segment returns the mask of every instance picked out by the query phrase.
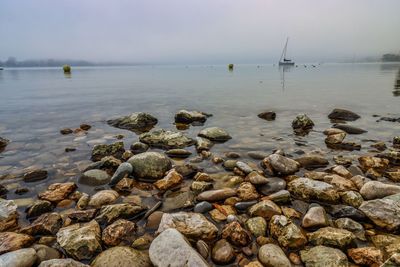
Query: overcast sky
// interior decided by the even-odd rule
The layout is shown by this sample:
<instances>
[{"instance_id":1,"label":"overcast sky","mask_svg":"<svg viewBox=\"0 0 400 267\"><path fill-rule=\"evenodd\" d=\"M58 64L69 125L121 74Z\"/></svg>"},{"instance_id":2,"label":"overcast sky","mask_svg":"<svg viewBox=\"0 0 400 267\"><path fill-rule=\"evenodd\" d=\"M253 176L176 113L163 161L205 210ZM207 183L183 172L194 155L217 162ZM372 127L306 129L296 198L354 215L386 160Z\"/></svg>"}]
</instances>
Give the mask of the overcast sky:
<instances>
[{"instance_id":1,"label":"overcast sky","mask_svg":"<svg viewBox=\"0 0 400 267\"><path fill-rule=\"evenodd\" d=\"M0 61L12 55L20 59L40 59L45 58L68 59L82 59L94 61L118 61L164 63L216 63L231 62L254 63L275 62L279 59L286 37L289 36L289 56L299 62L323 61L356 57L376 56L386 52L400 52L400 0L276 0L79 0L0 0Z\"/></svg>"}]
</instances>

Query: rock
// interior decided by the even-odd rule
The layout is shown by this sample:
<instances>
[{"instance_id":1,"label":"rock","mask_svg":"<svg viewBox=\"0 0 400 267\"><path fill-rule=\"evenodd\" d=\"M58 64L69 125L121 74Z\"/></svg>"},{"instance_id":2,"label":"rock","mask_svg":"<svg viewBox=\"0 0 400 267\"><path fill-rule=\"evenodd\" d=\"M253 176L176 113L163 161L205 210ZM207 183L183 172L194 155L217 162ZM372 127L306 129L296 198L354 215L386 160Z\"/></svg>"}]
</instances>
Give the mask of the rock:
<instances>
[{"instance_id":1,"label":"rock","mask_svg":"<svg viewBox=\"0 0 400 267\"><path fill-rule=\"evenodd\" d=\"M112 126L117 128L129 130L134 132L137 133L145 132L149 130L154 127L157 123L158 122L157 118L156 118L151 115L147 113L139 112L141 113L133 113L130 115L121 117L116 119L108 120L107 123Z\"/></svg>"},{"instance_id":2,"label":"rock","mask_svg":"<svg viewBox=\"0 0 400 267\"><path fill-rule=\"evenodd\" d=\"M60 229L57 234L57 241L60 246L64 249L67 254L74 258L78 260L88 260L98 253L102 251L101 244L101 230L99 224L95 220L84 224L74 224Z\"/></svg>"},{"instance_id":3,"label":"rock","mask_svg":"<svg viewBox=\"0 0 400 267\"><path fill-rule=\"evenodd\" d=\"M212 250L212 254L211 255L213 261L218 264L222 264L224 265L229 263L234 260L235 256L233 247L224 239L219 239L215 244Z\"/></svg>"},{"instance_id":4,"label":"rock","mask_svg":"<svg viewBox=\"0 0 400 267\"><path fill-rule=\"evenodd\" d=\"M264 236L265 236L267 228L267 224L265 219L262 217L252 217L254 218L249 218L246 222L246 226L249 230L255 237Z\"/></svg>"},{"instance_id":5,"label":"rock","mask_svg":"<svg viewBox=\"0 0 400 267\"><path fill-rule=\"evenodd\" d=\"M89 203L88 201L88 205L93 207L98 208L102 207L102 206L111 204L115 202L119 196L118 192L117 192L113 190L102 190L98 192L91 197Z\"/></svg>"},{"instance_id":6,"label":"rock","mask_svg":"<svg viewBox=\"0 0 400 267\"><path fill-rule=\"evenodd\" d=\"M69 211L67 215L70 220L74 223L79 222L86 222L91 221L94 217L97 211L96 209L87 209L85 210L75 210L70 212Z\"/></svg>"},{"instance_id":7,"label":"rock","mask_svg":"<svg viewBox=\"0 0 400 267\"><path fill-rule=\"evenodd\" d=\"M351 180L335 174L331 174L333 175L328 175L324 176L323 181L332 185L339 191L356 190L357 190L357 188Z\"/></svg>"},{"instance_id":8,"label":"rock","mask_svg":"<svg viewBox=\"0 0 400 267\"><path fill-rule=\"evenodd\" d=\"M103 185L109 183L110 179L110 177L107 172L103 171L104 170L92 169L94 170L89 170L83 173L79 180L80 183L93 186Z\"/></svg>"},{"instance_id":9,"label":"rock","mask_svg":"<svg viewBox=\"0 0 400 267\"><path fill-rule=\"evenodd\" d=\"M338 249L333 248L324 246L316 246L309 249L303 250L300 251L301 261L308 267L348 267L349 263L347 257L343 252Z\"/></svg>"},{"instance_id":10,"label":"rock","mask_svg":"<svg viewBox=\"0 0 400 267\"><path fill-rule=\"evenodd\" d=\"M57 232L61 227L63 223L61 216L57 213L55 212L53 213L46 213L39 216L36 220L32 222L32 224L20 230L20 232L26 234L34 236L37 235L55 235Z\"/></svg>"},{"instance_id":11,"label":"rock","mask_svg":"<svg viewBox=\"0 0 400 267\"><path fill-rule=\"evenodd\" d=\"M207 151L211 149L214 144L214 143L209 140L210 139L200 137L196 137L196 149L198 152L205 151L203 150Z\"/></svg>"},{"instance_id":12,"label":"rock","mask_svg":"<svg viewBox=\"0 0 400 267\"><path fill-rule=\"evenodd\" d=\"M48 174L49 173L45 170L37 169L28 172L23 175L23 178L24 182L35 182L46 179Z\"/></svg>"},{"instance_id":13,"label":"rock","mask_svg":"<svg viewBox=\"0 0 400 267\"><path fill-rule=\"evenodd\" d=\"M106 156L101 159L102 164L101 168L112 170L114 170L113 171L117 169L120 164L121 166L121 160L116 158L112 156ZM126 152L125 150L124 155ZM122 156L121 157L122 159Z\"/></svg>"},{"instance_id":14,"label":"rock","mask_svg":"<svg viewBox=\"0 0 400 267\"><path fill-rule=\"evenodd\" d=\"M256 171L253 171L246 176L246 180L247 180L251 183L255 185L260 185L267 184L269 181L266 177L260 174Z\"/></svg>"},{"instance_id":15,"label":"rock","mask_svg":"<svg viewBox=\"0 0 400 267\"><path fill-rule=\"evenodd\" d=\"M263 112L259 114L258 115L259 118L269 121L275 120L276 116L276 113L272 111L265 111L267 112Z\"/></svg>"},{"instance_id":16,"label":"rock","mask_svg":"<svg viewBox=\"0 0 400 267\"><path fill-rule=\"evenodd\" d=\"M356 175L354 176L350 179L356 186L359 191L363 186L366 183L372 180L361 175Z\"/></svg>"},{"instance_id":17,"label":"rock","mask_svg":"<svg viewBox=\"0 0 400 267\"><path fill-rule=\"evenodd\" d=\"M73 130L69 128L64 128L60 130L60 133L63 135L65 135L73 133Z\"/></svg>"},{"instance_id":18,"label":"rock","mask_svg":"<svg viewBox=\"0 0 400 267\"><path fill-rule=\"evenodd\" d=\"M190 239L198 239L211 240L215 238L218 232L217 227L206 219L203 215L198 213L184 212L178 212L176 213L164 213L163 215L157 232L160 233L169 228L174 228Z\"/></svg>"},{"instance_id":19,"label":"rock","mask_svg":"<svg viewBox=\"0 0 400 267\"><path fill-rule=\"evenodd\" d=\"M135 155L127 161L132 165L133 169L133 174L135 178L144 179L154 181L162 178L166 172L170 170L172 166L171 160L163 154L156 152L146 152L139 154Z\"/></svg>"},{"instance_id":20,"label":"rock","mask_svg":"<svg viewBox=\"0 0 400 267\"><path fill-rule=\"evenodd\" d=\"M199 132L198 136L206 138L212 141L223 142L228 140L232 138L224 129L217 127L211 127L203 129Z\"/></svg>"},{"instance_id":21,"label":"rock","mask_svg":"<svg viewBox=\"0 0 400 267\"><path fill-rule=\"evenodd\" d=\"M48 261L46 260L56 259L60 258L61 255L59 251L53 248L49 247L45 245L40 244L36 244L32 246L35 249L37 258L37 262Z\"/></svg>"},{"instance_id":22,"label":"rock","mask_svg":"<svg viewBox=\"0 0 400 267\"><path fill-rule=\"evenodd\" d=\"M269 156L269 154L265 152L261 151L251 151L247 153L248 156L253 159L260 160L261 160Z\"/></svg>"},{"instance_id":23,"label":"rock","mask_svg":"<svg viewBox=\"0 0 400 267\"><path fill-rule=\"evenodd\" d=\"M345 133L347 132L339 132L341 133L332 134L328 135L325 140L325 144L326 143L328 147L332 148L336 148L340 149L340 145L344 140L347 134ZM341 129L340 131L342 131Z\"/></svg>"},{"instance_id":24,"label":"rock","mask_svg":"<svg viewBox=\"0 0 400 267\"><path fill-rule=\"evenodd\" d=\"M16 228L18 225L18 221L19 215L17 211L18 206L17 205L13 200L5 200L0 198L0 232L7 231L5 230Z\"/></svg>"},{"instance_id":25,"label":"rock","mask_svg":"<svg viewBox=\"0 0 400 267\"><path fill-rule=\"evenodd\" d=\"M336 128L329 128L325 130L324 129L323 134L327 136L331 135L342 134L340 133L345 133L344 131Z\"/></svg>"},{"instance_id":26,"label":"rock","mask_svg":"<svg viewBox=\"0 0 400 267\"><path fill-rule=\"evenodd\" d=\"M86 208L87 207L90 200L90 196L87 194L86 193L82 193L82 195L77 202L76 207L76 208L81 210Z\"/></svg>"},{"instance_id":27,"label":"rock","mask_svg":"<svg viewBox=\"0 0 400 267\"><path fill-rule=\"evenodd\" d=\"M340 248L344 248L351 244L355 239L355 237L353 233L344 229L335 228L331 227L324 227L308 235L309 239L309 242L313 244L314 245L321 245L332 246Z\"/></svg>"},{"instance_id":28,"label":"rock","mask_svg":"<svg viewBox=\"0 0 400 267\"><path fill-rule=\"evenodd\" d=\"M283 250L278 246L274 244L266 244L262 246L261 246L258 253L258 258L260 261L264 266L277 267L291 267L291 264L289 260L286 256Z\"/></svg>"},{"instance_id":29,"label":"rock","mask_svg":"<svg viewBox=\"0 0 400 267\"><path fill-rule=\"evenodd\" d=\"M360 193L364 199L369 200L380 198L381 198L399 193L400 193L400 186L397 185L387 184L377 181L372 181L365 183L360 190Z\"/></svg>"},{"instance_id":30,"label":"rock","mask_svg":"<svg viewBox=\"0 0 400 267\"><path fill-rule=\"evenodd\" d=\"M374 199L376 200L364 201L359 208L360 212L361 211L372 221L378 226L385 229L389 231L395 231L400 229L400 217L398 216L400 213L400 202L390 199Z\"/></svg>"},{"instance_id":31,"label":"rock","mask_svg":"<svg viewBox=\"0 0 400 267\"><path fill-rule=\"evenodd\" d=\"M399 166L400 164L400 151L392 150L390 150L390 151L378 154L377 156L379 157L388 159L391 164Z\"/></svg>"},{"instance_id":32,"label":"rock","mask_svg":"<svg viewBox=\"0 0 400 267\"><path fill-rule=\"evenodd\" d=\"M124 162L119 165L117 169L114 173L110 180L110 181L109 185L112 186L116 185L119 181L125 177L129 176L132 173L133 169L132 165L128 162Z\"/></svg>"},{"instance_id":33,"label":"rock","mask_svg":"<svg viewBox=\"0 0 400 267\"><path fill-rule=\"evenodd\" d=\"M177 123L190 124L194 122L204 123L207 119L208 115L202 112L196 111L179 110L175 115L175 122Z\"/></svg>"},{"instance_id":34,"label":"rock","mask_svg":"<svg viewBox=\"0 0 400 267\"><path fill-rule=\"evenodd\" d=\"M300 157L296 159L295 159L301 166L302 167L308 169L313 169L327 166L329 164L328 160L321 156L317 155L307 155L305 156Z\"/></svg>"},{"instance_id":35,"label":"rock","mask_svg":"<svg viewBox=\"0 0 400 267\"><path fill-rule=\"evenodd\" d=\"M336 218L340 218L347 217L351 218L355 220L364 220L367 218L366 217L363 212L362 212L356 208L349 206L338 204L340 205L330 205L326 206L326 209L330 215Z\"/></svg>"},{"instance_id":36,"label":"rock","mask_svg":"<svg viewBox=\"0 0 400 267\"><path fill-rule=\"evenodd\" d=\"M300 114L296 116L296 117L292 122L292 127L295 131L296 132L307 132L313 128L314 124L313 122L307 115L303 114Z\"/></svg>"},{"instance_id":37,"label":"rock","mask_svg":"<svg viewBox=\"0 0 400 267\"><path fill-rule=\"evenodd\" d=\"M149 145L146 144L141 142L133 142L135 143L131 144L130 149L131 150L133 154L139 154L145 152L149 149Z\"/></svg>"},{"instance_id":38,"label":"rock","mask_svg":"<svg viewBox=\"0 0 400 267\"><path fill-rule=\"evenodd\" d=\"M53 210L53 206L50 201L44 200L36 200L35 202L26 209L26 217L28 218L37 217L44 213L50 212Z\"/></svg>"},{"instance_id":39,"label":"rock","mask_svg":"<svg viewBox=\"0 0 400 267\"><path fill-rule=\"evenodd\" d=\"M236 166L237 160L229 159L230 160L226 160L223 162L223 166L226 170L230 171L233 171Z\"/></svg>"},{"instance_id":40,"label":"rock","mask_svg":"<svg viewBox=\"0 0 400 267\"><path fill-rule=\"evenodd\" d=\"M259 195L256 189L251 183L247 182L242 182L237 190L237 195L241 200L245 201L254 200L259 198Z\"/></svg>"},{"instance_id":41,"label":"rock","mask_svg":"<svg viewBox=\"0 0 400 267\"><path fill-rule=\"evenodd\" d=\"M21 234L13 232L1 232L0 235L0 255L9 252L21 249L29 246L34 242L34 238L31 236L23 234Z\"/></svg>"},{"instance_id":42,"label":"rock","mask_svg":"<svg viewBox=\"0 0 400 267\"><path fill-rule=\"evenodd\" d=\"M384 158L373 157L369 156L363 156L358 158L361 168L364 172L366 172L372 169L375 172L381 175L382 175L385 170L389 167L389 160Z\"/></svg>"},{"instance_id":43,"label":"rock","mask_svg":"<svg viewBox=\"0 0 400 267\"><path fill-rule=\"evenodd\" d=\"M153 241L150 246L149 253L150 259L154 266L161 266L180 267L183 263L188 267L205 267L209 266L205 260L192 248L190 244L185 238L182 234L175 229L170 228L160 233Z\"/></svg>"},{"instance_id":44,"label":"rock","mask_svg":"<svg viewBox=\"0 0 400 267\"><path fill-rule=\"evenodd\" d=\"M10 141L7 139L0 137L0 153L4 151L6 147L9 143Z\"/></svg>"},{"instance_id":45,"label":"rock","mask_svg":"<svg viewBox=\"0 0 400 267\"><path fill-rule=\"evenodd\" d=\"M55 183L48 186L47 191L43 192L38 195L39 199L51 201L49 202L58 202L68 197L77 187L75 183L71 182L66 182L68 183Z\"/></svg>"},{"instance_id":46,"label":"rock","mask_svg":"<svg viewBox=\"0 0 400 267\"><path fill-rule=\"evenodd\" d=\"M41 262L39 266L37 267L90 267L90 266L79 262L69 258L65 259L54 259L48 260Z\"/></svg>"},{"instance_id":47,"label":"rock","mask_svg":"<svg viewBox=\"0 0 400 267\"><path fill-rule=\"evenodd\" d=\"M132 205L128 203L122 203L118 204L114 204L110 205L102 206L98 213L97 217L94 219L100 223L104 223L108 224L117 219L120 218L128 219L133 217L140 212L143 211L143 207L135 205Z\"/></svg>"},{"instance_id":48,"label":"rock","mask_svg":"<svg viewBox=\"0 0 400 267\"><path fill-rule=\"evenodd\" d=\"M226 239L233 243L234 245L239 246L245 246L250 243L251 239L251 235L241 226L239 222L235 221L234 221L227 224L226 224L222 230L222 235L221 233L222 238Z\"/></svg>"},{"instance_id":49,"label":"rock","mask_svg":"<svg viewBox=\"0 0 400 267\"><path fill-rule=\"evenodd\" d=\"M98 161L107 156L112 156L118 159L121 159L123 154L125 151L123 142L115 142L117 143L109 144L103 144L95 145L92 151L92 153L91 157L92 161Z\"/></svg>"},{"instance_id":50,"label":"rock","mask_svg":"<svg viewBox=\"0 0 400 267\"><path fill-rule=\"evenodd\" d=\"M267 196L266 199L268 199L276 203L281 203L279 204L286 203L287 203L291 201L291 196L289 191L285 190L281 190L277 192Z\"/></svg>"},{"instance_id":51,"label":"rock","mask_svg":"<svg viewBox=\"0 0 400 267\"><path fill-rule=\"evenodd\" d=\"M335 124L334 123L333 128L337 128L344 131L345 132L349 134L362 134L367 132L366 130L353 126L345 124Z\"/></svg>"},{"instance_id":52,"label":"rock","mask_svg":"<svg viewBox=\"0 0 400 267\"><path fill-rule=\"evenodd\" d=\"M164 200L162 204L162 211L167 212L179 209L192 207L194 204L194 196L193 192L189 191L178 190L180 191L170 192L166 191L168 192L164 195Z\"/></svg>"},{"instance_id":53,"label":"rock","mask_svg":"<svg viewBox=\"0 0 400 267\"><path fill-rule=\"evenodd\" d=\"M348 254L353 261L357 264L363 265L374 266L380 266L383 262L383 256L381 250L377 248L373 247L363 247L361 248L356 248L350 249L348 250Z\"/></svg>"},{"instance_id":54,"label":"rock","mask_svg":"<svg viewBox=\"0 0 400 267\"><path fill-rule=\"evenodd\" d=\"M183 181L183 177L177 172L173 169L171 169L164 178L163 178L159 180L154 183L155 187L161 191L165 191L171 188L176 186L182 182Z\"/></svg>"},{"instance_id":55,"label":"rock","mask_svg":"<svg viewBox=\"0 0 400 267\"><path fill-rule=\"evenodd\" d=\"M106 267L115 266L144 267L150 267L151 265L150 259L147 253L139 251L130 247L124 246L116 246L118 247L113 247L106 250L100 253L94 260L91 264L92 267Z\"/></svg>"},{"instance_id":56,"label":"rock","mask_svg":"<svg viewBox=\"0 0 400 267\"><path fill-rule=\"evenodd\" d=\"M279 243L282 247L292 249L297 249L303 246L307 243L307 237L302 233L301 229L290 220L285 217L286 216L280 215L276 215L271 218L270 224L269 222L270 232L271 236L278 240Z\"/></svg>"},{"instance_id":57,"label":"rock","mask_svg":"<svg viewBox=\"0 0 400 267\"><path fill-rule=\"evenodd\" d=\"M288 191L295 196L303 200L308 201L319 201L333 203L338 203L340 196L336 189L331 185L325 182L317 181L307 178L299 178L292 181L288 183Z\"/></svg>"},{"instance_id":58,"label":"rock","mask_svg":"<svg viewBox=\"0 0 400 267\"><path fill-rule=\"evenodd\" d=\"M21 249L14 251L6 253L0 256L0 266L7 267L30 267L34 265L37 259L36 253L35 249L31 248L24 248L26 249Z\"/></svg>"},{"instance_id":59,"label":"rock","mask_svg":"<svg viewBox=\"0 0 400 267\"><path fill-rule=\"evenodd\" d=\"M209 212L209 213L214 221L219 222L223 221L228 220L229 215L235 216L236 212L231 205L214 205L217 207Z\"/></svg>"},{"instance_id":60,"label":"rock","mask_svg":"<svg viewBox=\"0 0 400 267\"><path fill-rule=\"evenodd\" d=\"M197 213L205 213L213 209L213 205L210 203L206 201L202 201L202 202L197 203L194 208L194 212Z\"/></svg>"},{"instance_id":61,"label":"rock","mask_svg":"<svg viewBox=\"0 0 400 267\"><path fill-rule=\"evenodd\" d=\"M313 207L312 205L304 216L302 222L302 226L305 228L323 227L329 225L329 224L326 213L324 208L318 205L314 205Z\"/></svg>"},{"instance_id":62,"label":"rock","mask_svg":"<svg viewBox=\"0 0 400 267\"><path fill-rule=\"evenodd\" d=\"M252 172L253 170L249 165L243 162L239 161L236 162L236 167L240 169L241 171L247 175L248 174Z\"/></svg>"},{"instance_id":63,"label":"rock","mask_svg":"<svg viewBox=\"0 0 400 267\"><path fill-rule=\"evenodd\" d=\"M223 189L219 189L206 191L201 193L197 196L197 200L200 201L204 201L215 202L219 201L224 200L230 197L236 196L236 190L229 188L225 188Z\"/></svg>"},{"instance_id":64,"label":"rock","mask_svg":"<svg viewBox=\"0 0 400 267\"><path fill-rule=\"evenodd\" d=\"M393 267L400 266L400 253L395 253L386 261L385 261L383 265L380 266L382 267Z\"/></svg>"},{"instance_id":65,"label":"rock","mask_svg":"<svg viewBox=\"0 0 400 267\"><path fill-rule=\"evenodd\" d=\"M189 157L192 153L189 151L185 149L171 149L165 152L169 157L174 158L185 158Z\"/></svg>"},{"instance_id":66,"label":"rock","mask_svg":"<svg viewBox=\"0 0 400 267\"><path fill-rule=\"evenodd\" d=\"M286 188L286 182L284 179L280 178L273 177L271 178L266 178L268 179L268 183L260 186L258 188L259 192L260 192L265 195L269 195L277 192Z\"/></svg>"},{"instance_id":67,"label":"rock","mask_svg":"<svg viewBox=\"0 0 400 267\"><path fill-rule=\"evenodd\" d=\"M300 165L297 161L291 159L278 154L272 154L263 160L263 163L266 168L270 170L275 174L284 176L289 175L296 173L299 169Z\"/></svg>"},{"instance_id":68,"label":"rock","mask_svg":"<svg viewBox=\"0 0 400 267\"><path fill-rule=\"evenodd\" d=\"M335 155L337 156L333 156L333 159L336 164L346 166L344 167L348 167L352 164L353 160L352 157L349 157L341 155Z\"/></svg>"},{"instance_id":69,"label":"rock","mask_svg":"<svg viewBox=\"0 0 400 267\"><path fill-rule=\"evenodd\" d=\"M250 216L252 217L259 216L265 218L266 220L270 220L274 215L278 215L282 214L280 207L270 200L263 200L259 202L250 207L249 212Z\"/></svg>"},{"instance_id":70,"label":"rock","mask_svg":"<svg viewBox=\"0 0 400 267\"><path fill-rule=\"evenodd\" d=\"M199 253L204 259L208 259L209 254L210 250L208 245L207 244L207 243L202 240L198 240L196 243L196 249Z\"/></svg>"},{"instance_id":71,"label":"rock","mask_svg":"<svg viewBox=\"0 0 400 267\"><path fill-rule=\"evenodd\" d=\"M393 147L398 148L400 148L400 136L395 136L393 139L392 144L393 142Z\"/></svg>"},{"instance_id":72,"label":"rock","mask_svg":"<svg viewBox=\"0 0 400 267\"><path fill-rule=\"evenodd\" d=\"M353 121L354 121L360 118L361 117L357 114L351 111L343 109L337 108L335 108L328 116L329 119L334 120Z\"/></svg>"},{"instance_id":73,"label":"rock","mask_svg":"<svg viewBox=\"0 0 400 267\"><path fill-rule=\"evenodd\" d=\"M150 132L144 133L139 136L139 140L143 143L147 144L152 147L155 147L165 149L170 149L183 148L195 144L195 140L192 139L186 136L181 132L176 132L168 131L161 129L157 130L154 130Z\"/></svg>"},{"instance_id":74,"label":"rock","mask_svg":"<svg viewBox=\"0 0 400 267\"><path fill-rule=\"evenodd\" d=\"M128 220L120 219L105 228L102 233L102 240L106 245L111 246L116 246L120 244L122 242L132 242L134 238L134 234L136 230L136 224Z\"/></svg>"}]
</instances>

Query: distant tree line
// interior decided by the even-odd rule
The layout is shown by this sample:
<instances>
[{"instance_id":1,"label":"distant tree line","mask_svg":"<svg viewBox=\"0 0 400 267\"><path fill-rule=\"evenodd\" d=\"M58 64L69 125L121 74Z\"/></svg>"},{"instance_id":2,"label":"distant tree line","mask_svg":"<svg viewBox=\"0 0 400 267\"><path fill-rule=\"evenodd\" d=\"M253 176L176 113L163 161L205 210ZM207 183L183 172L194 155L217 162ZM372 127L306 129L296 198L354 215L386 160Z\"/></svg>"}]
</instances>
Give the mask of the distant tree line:
<instances>
[{"instance_id":1,"label":"distant tree line","mask_svg":"<svg viewBox=\"0 0 400 267\"><path fill-rule=\"evenodd\" d=\"M400 54L396 55L397 54L384 54L382 57L382 61L385 62L400 62Z\"/></svg>"},{"instance_id":2,"label":"distant tree line","mask_svg":"<svg viewBox=\"0 0 400 267\"><path fill-rule=\"evenodd\" d=\"M113 66L120 65L140 65L131 63L130 64L126 63L110 62L96 63L83 60L58 60L54 59L34 60L27 60L19 61L14 57L10 57L5 61L0 61L0 66L5 67L56 67L60 67L66 64L73 66L106 66L115 65Z\"/></svg>"}]
</instances>

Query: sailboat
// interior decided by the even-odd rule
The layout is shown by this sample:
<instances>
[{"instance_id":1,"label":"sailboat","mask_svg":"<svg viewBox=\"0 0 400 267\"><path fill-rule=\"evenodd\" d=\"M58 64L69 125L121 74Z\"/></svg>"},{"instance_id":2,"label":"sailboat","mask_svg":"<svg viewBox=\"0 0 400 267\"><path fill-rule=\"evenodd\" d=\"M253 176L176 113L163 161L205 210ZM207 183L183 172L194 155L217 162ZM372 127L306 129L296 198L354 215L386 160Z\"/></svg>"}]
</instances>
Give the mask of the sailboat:
<instances>
[{"instance_id":1,"label":"sailboat","mask_svg":"<svg viewBox=\"0 0 400 267\"><path fill-rule=\"evenodd\" d=\"M295 64L291 59L287 59L286 56L288 41L289 38L287 38L286 43L283 50L281 57L279 61L279 65L282 66L293 66Z\"/></svg>"}]
</instances>

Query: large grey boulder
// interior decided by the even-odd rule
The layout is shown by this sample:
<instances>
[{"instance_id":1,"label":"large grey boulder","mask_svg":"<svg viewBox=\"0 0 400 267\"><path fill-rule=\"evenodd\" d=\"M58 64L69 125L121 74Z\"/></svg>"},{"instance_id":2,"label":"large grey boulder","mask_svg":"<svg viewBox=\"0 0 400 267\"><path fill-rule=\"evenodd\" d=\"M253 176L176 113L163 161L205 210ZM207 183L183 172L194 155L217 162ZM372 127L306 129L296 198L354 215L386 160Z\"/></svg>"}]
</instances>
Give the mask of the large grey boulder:
<instances>
[{"instance_id":1,"label":"large grey boulder","mask_svg":"<svg viewBox=\"0 0 400 267\"><path fill-rule=\"evenodd\" d=\"M204 267L209 266L196 250L192 248L190 244L182 234L178 230L171 228L169 228L160 233L152 242L149 249L149 253L150 259L154 266L162 267L163 266L178 267L182 266L193 267Z\"/></svg>"},{"instance_id":2,"label":"large grey boulder","mask_svg":"<svg viewBox=\"0 0 400 267\"><path fill-rule=\"evenodd\" d=\"M163 178L166 172L172 168L172 164L170 159L164 154L156 152L145 152L132 156L128 161L132 166L132 173L135 178L153 181Z\"/></svg>"}]
</instances>

